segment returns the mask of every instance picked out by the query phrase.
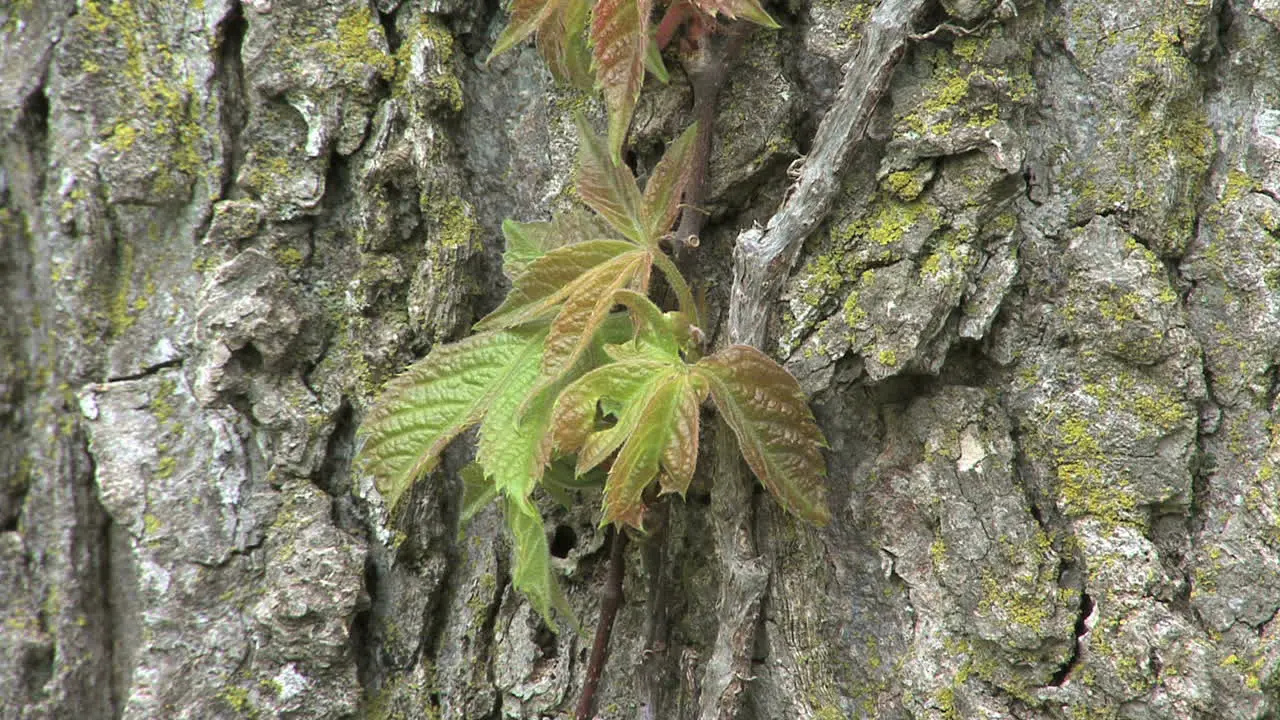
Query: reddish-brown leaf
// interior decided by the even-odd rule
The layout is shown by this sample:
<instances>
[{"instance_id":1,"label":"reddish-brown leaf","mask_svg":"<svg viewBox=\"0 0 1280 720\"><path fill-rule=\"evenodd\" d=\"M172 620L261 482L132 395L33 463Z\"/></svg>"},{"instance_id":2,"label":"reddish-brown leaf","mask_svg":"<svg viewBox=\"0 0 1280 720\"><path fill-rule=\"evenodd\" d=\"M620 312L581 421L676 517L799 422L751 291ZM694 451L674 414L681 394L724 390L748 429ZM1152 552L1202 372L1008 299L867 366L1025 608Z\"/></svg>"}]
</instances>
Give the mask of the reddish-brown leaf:
<instances>
[{"instance_id":1,"label":"reddish-brown leaf","mask_svg":"<svg viewBox=\"0 0 1280 720\"><path fill-rule=\"evenodd\" d=\"M664 473L659 477L663 493L674 492L684 496L692 480L696 467L699 452L700 408L707 395L708 389L699 375L691 374L686 377L686 387L677 395L671 410L669 435L661 457Z\"/></svg>"},{"instance_id":2,"label":"reddish-brown leaf","mask_svg":"<svg viewBox=\"0 0 1280 720\"><path fill-rule=\"evenodd\" d=\"M825 500L824 478L827 470L820 449L826 444L808 406L806 397L795 378L770 358L753 347L735 344L697 362L696 368L706 380L718 410L735 434L744 457L751 469L785 509L818 525L825 525L830 519Z\"/></svg>"},{"instance_id":3,"label":"reddish-brown leaf","mask_svg":"<svg viewBox=\"0 0 1280 720\"><path fill-rule=\"evenodd\" d=\"M698 452L696 412L701 399L687 368L673 367L657 379L634 428L613 463L606 481L602 523L616 522L642 529L643 492L664 468L669 475L679 475L667 490L683 492L692 476ZM688 412L691 407L695 421L689 422Z\"/></svg>"},{"instance_id":4,"label":"reddish-brown leaf","mask_svg":"<svg viewBox=\"0 0 1280 720\"><path fill-rule=\"evenodd\" d=\"M584 275L621 255L638 252L635 244L614 240L592 240L550 250L530 263L528 267L515 281L507 297L499 307L475 325L476 329L492 329L517 326L550 313L574 290L575 285Z\"/></svg>"},{"instance_id":5,"label":"reddish-brown leaf","mask_svg":"<svg viewBox=\"0 0 1280 720\"><path fill-rule=\"evenodd\" d=\"M692 174L692 163L697 127L696 122L669 146L647 181L643 197L643 217L648 238L658 239L670 229L679 210L679 203Z\"/></svg>"},{"instance_id":6,"label":"reddish-brown leaf","mask_svg":"<svg viewBox=\"0 0 1280 720\"><path fill-rule=\"evenodd\" d=\"M542 371L548 378L558 377L572 366L591 343L596 332L604 321L615 302L614 296L617 291L635 284L646 284L653 256L649 250L634 248L633 252L620 255L600 265L582 276L574 285L553 322L545 344Z\"/></svg>"},{"instance_id":7,"label":"reddish-brown leaf","mask_svg":"<svg viewBox=\"0 0 1280 720\"><path fill-rule=\"evenodd\" d=\"M633 174L627 166L612 161L603 142L586 124L580 115L577 119L580 139L577 170L577 190L584 202L603 217L619 233L637 243L645 243L645 224L643 220L643 209L644 201Z\"/></svg>"},{"instance_id":8,"label":"reddish-brown leaf","mask_svg":"<svg viewBox=\"0 0 1280 720\"><path fill-rule=\"evenodd\" d=\"M562 4L563 0L513 0L508 24L496 42L495 46L488 59L490 60L514 46L538 30L539 26Z\"/></svg>"},{"instance_id":9,"label":"reddish-brown leaf","mask_svg":"<svg viewBox=\"0 0 1280 720\"><path fill-rule=\"evenodd\" d=\"M653 0L597 0L592 19L591 35L597 83L601 87L609 113L609 154L615 164L621 165L621 149L644 78L644 63L649 35L649 21Z\"/></svg>"},{"instance_id":10,"label":"reddish-brown leaf","mask_svg":"<svg viewBox=\"0 0 1280 720\"><path fill-rule=\"evenodd\" d=\"M582 90L589 91L593 89L593 78L590 70L591 56L586 33L590 17L590 0L561 0L562 9L552 14L539 28L537 39L539 49L552 73L561 81L569 83Z\"/></svg>"}]
</instances>

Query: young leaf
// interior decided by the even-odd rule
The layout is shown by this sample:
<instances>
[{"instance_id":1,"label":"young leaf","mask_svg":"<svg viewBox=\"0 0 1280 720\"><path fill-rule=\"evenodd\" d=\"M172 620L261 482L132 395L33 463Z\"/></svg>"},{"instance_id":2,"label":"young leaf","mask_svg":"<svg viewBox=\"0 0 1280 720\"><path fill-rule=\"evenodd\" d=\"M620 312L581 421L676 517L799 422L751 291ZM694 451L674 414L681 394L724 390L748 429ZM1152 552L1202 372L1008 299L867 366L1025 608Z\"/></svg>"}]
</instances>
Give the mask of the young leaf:
<instances>
[{"instance_id":1,"label":"young leaf","mask_svg":"<svg viewBox=\"0 0 1280 720\"><path fill-rule=\"evenodd\" d=\"M482 510L498 497L499 493L496 485L486 475L478 463L472 462L462 468L459 474L463 484L463 497L459 515L459 526L460 530L466 526L474 516Z\"/></svg>"},{"instance_id":2,"label":"young leaf","mask_svg":"<svg viewBox=\"0 0 1280 720\"><path fill-rule=\"evenodd\" d=\"M648 280L652 256L649 250L638 250L619 256L584 275L575 285L553 322L545 345L542 368L546 377L557 378L573 365L592 342L596 332L604 321L615 303L615 292L634 284L646 287Z\"/></svg>"},{"instance_id":3,"label":"young leaf","mask_svg":"<svg viewBox=\"0 0 1280 720\"><path fill-rule=\"evenodd\" d=\"M661 54L661 49L658 45L655 38L651 38L650 42L646 44L645 67L661 84L665 85L669 84L670 78Z\"/></svg>"},{"instance_id":4,"label":"young leaf","mask_svg":"<svg viewBox=\"0 0 1280 720\"><path fill-rule=\"evenodd\" d=\"M513 556L512 585L527 597L534 608L541 615L553 632L558 631L550 610L555 602L556 588L551 572L550 552L543 521L537 510L526 500L508 497L506 503L506 518L513 542Z\"/></svg>"},{"instance_id":5,"label":"young leaf","mask_svg":"<svg viewBox=\"0 0 1280 720\"><path fill-rule=\"evenodd\" d=\"M820 450L825 441L810 412L803 390L790 374L762 352L749 346L733 345L699 361L695 368L706 379L717 408L736 436L745 459L752 470L785 509L818 525L823 525L830 521L821 480L827 472Z\"/></svg>"},{"instance_id":6,"label":"young leaf","mask_svg":"<svg viewBox=\"0 0 1280 720\"><path fill-rule=\"evenodd\" d=\"M609 114L609 155L615 164L621 165L621 149L643 81L646 51L649 40L648 26L653 0L597 0L592 20L591 34L595 63L597 83L602 89Z\"/></svg>"},{"instance_id":7,"label":"young leaf","mask_svg":"<svg viewBox=\"0 0 1280 720\"><path fill-rule=\"evenodd\" d=\"M694 4L704 13L713 17L718 13L722 13L732 19L742 18L771 29L777 29L781 27L763 9L758 0L693 0Z\"/></svg>"},{"instance_id":8,"label":"young leaf","mask_svg":"<svg viewBox=\"0 0 1280 720\"><path fill-rule=\"evenodd\" d=\"M496 42L493 50L486 61L487 62L519 43L535 32L561 5L562 0L512 0L509 23Z\"/></svg>"},{"instance_id":9,"label":"young leaf","mask_svg":"<svg viewBox=\"0 0 1280 720\"><path fill-rule=\"evenodd\" d=\"M637 243L648 244L642 215L643 199L631 170L625 165L611 159L603 142L586 124L582 116L577 116L580 141L577 169L577 190L584 202L603 217L610 225L625 237Z\"/></svg>"},{"instance_id":10,"label":"young leaf","mask_svg":"<svg viewBox=\"0 0 1280 720\"><path fill-rule=\"evenodd\" d=\"M692 479L698 452L698 408L704 396L691 374L683 368L670 368L655 385L655 389L647 398L638 422L615 459L606 482L602 523L619 522L642 530L643 492L664 468L671 482L664 490L683 493Z\"/></svg>"},{"instance_id":11,"label":"young leaf","mask_svg":"<svg viewBox=\"0 0 1280 720\"><path fill-rule=\"evenodd\" d=\"M531 263L525 272L516 279L507 297L499 307L476 324L476 329L481 330L517 326L550 313L573 291L575 283L585 274L601 265L626 253L634 253L637 249L633 243L610 240L592 240L551 250Z\"/></svg>"},{"instance_id":12,"label":"young leaf","mask_svg":"<svg viewBox=\"0 0 1280 720\"><path fill-rule=\"evenodd\" d=\"M586 33L590 16L590 0L563 0L563 9L549 17L538 30L538 46L549 68L555 77L584 91L591 91L593 87L593 78L590 70L591 56Z\"/></svg>"},{"instance_id":13,"label":"young leaf","mask_svg":"<svg viewBox=\"0 0 1280 720\"><path fill-rule=\"evenodd\" d=\"M688 326L681 313L663 313L647 296L625 289L614 292L614 301L627 307L633 319L634 327L632 340L621 347L605 348L614 360L621 360L632 357L647 356L661 361L672 362L680 359L679 326Z\"/></svg>"},{"instance_id":14,"label":"young leaf","mask_svg":"<svg viewBox=\"0 0 1280 720\"><path fill-rule=\"evenodd\" d=\"M501 226L505 241L505 249L503 255L503 272L508 278L513 280L527 269L530 264L557 245L552 245L555 239L551 231L551 222L518 222L507 218Z\"/></svg>"},{"instance_id":15,"label":"young leaf","mask_svg":"<svg viewBox=\"0 0 1280 720\"><path fill-rule=\"evenodd\" d=\"M504 384L493 395L480 426L476 458L499 492L508 497L529 497L542 475L543 469L550 459L551 441L549 428L552 399L534 392L540 377L541 343L534 341L510 364ZM544 338L546 333L539 333L535 338Z\"/></svg>"},{"instance_id":16,"label":"young leaf","mask_svg":"<svg viewBox=\"0 0 1280 720\"><path fill-rule=\"evenodd\" d=\"M514 364L532 348L539 349L544 335L525 332L492 332L472 336L456 343L440 346L389 383L361 426L361 441L357 462L373 476L389 507L393 507L416 479L435 467L441 451L458 434L481 419L496 393L509 381Z\"/></svg>"},{"instance_id":17,"label":"young leaf","mask_svg":"<svg viewBox=\"0 0 1280 720\"><path fill-rule=\"evenodd\" d=\"M536 260L556 248L610 236L609 227L593 215L581 210L571 209L557 214L549 221L521 223L509 219L504 221L502 228L506 244L503 256L503 272L508 278L513 280L524 272Z\"/></svg>"},{"instance_id":18,"label":"young leaf","mask_svg":"<svg viewBox=\"0 0 1280 720\"><path fill-rule=\"evenodd\" d=\"M679 210L679 203L692 174L692 160L697 128L696 122L688 128L680 137L669 146L650 176L644 190L642 215L644 219L646 235L650 238L659 238L670 229Z\"/></svg>"},{"instance_id":19,"label":"young leaf","mask_svg":"<svg viewBox=\"0 0 1280 720\"><path fill-rule=\"evenodd\" d=\"M595 425L597 406L605 399L611 400L619 407L629 405L652 384L653 379L668 369L671 363L648 359L638 359L632 362L613 363L590 371L568 386L560 395L553 410L552 431L556 448L563 453L578 453L578 474L583 474L599 463L620 445L629 429L621 433L612 432L629 424L621 418L613 428L597 431ZM589 440L602 435L619 435L613 446L591 450L586 447Z\"/></svg>"}]
</instances>

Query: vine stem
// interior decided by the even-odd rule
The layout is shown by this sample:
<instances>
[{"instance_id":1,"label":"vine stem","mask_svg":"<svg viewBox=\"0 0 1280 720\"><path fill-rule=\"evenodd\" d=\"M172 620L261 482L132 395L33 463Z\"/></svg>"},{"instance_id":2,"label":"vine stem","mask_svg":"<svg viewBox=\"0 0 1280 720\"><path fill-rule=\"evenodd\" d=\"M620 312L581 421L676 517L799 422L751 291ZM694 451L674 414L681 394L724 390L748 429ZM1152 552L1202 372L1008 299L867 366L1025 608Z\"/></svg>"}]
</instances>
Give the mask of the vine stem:
<instances>
[{"instance_id":1,"label":"vine stem","mask_svg":"<svg viewBox=\"0 0 1280 720\"><path fill-rule=\"evenodd\" d=\"M698 305L687 282L673 261L663 252L659 249L655 249L653 255L653 262L664 275L672 289L676 294L680 308L689 316L692 325L703 328Z\"/></svg>"},{"instance_id":2,"label":"vine stem","mask_svg":"<svg viewBox=\"0 0 1280 720\"><path fill-rule=\"evenodd\" d=\"M625 549L628 538L626 532L618 530L615 525L612 530L608 574L601 601L599 618L582 693L576 711L575 720L590 720L593 716L595 696L608 654L613 625L618 611L623 601L623 580L625 568Z\"/></svg>"}]
</instances>

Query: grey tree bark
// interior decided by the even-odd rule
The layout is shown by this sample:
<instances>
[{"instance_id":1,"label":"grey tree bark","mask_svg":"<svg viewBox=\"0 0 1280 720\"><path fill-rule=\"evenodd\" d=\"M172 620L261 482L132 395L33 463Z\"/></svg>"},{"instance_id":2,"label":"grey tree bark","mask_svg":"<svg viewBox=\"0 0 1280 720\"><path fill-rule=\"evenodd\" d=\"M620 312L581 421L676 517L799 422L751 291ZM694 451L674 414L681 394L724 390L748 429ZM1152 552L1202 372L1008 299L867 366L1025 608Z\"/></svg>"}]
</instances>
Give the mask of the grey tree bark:
<instances>
[{"instance_id":1,"label":"grey tree bark","mask_svg":"<svg viewBox=\"0 0 1280 720\"><path fill-rule=\"evenodd\" d=\"M752 33L719 103L703 240L681 260L708 298L710 338L760 343L802 380L829 441L831 526L816 531L782 514L737 462L731 437L709 438L693 491L670 506L661 549L632 543L623 606L599 696L600 718L1259 718L1280 715L1280 380L1280 4L1272 0L777 0L768 6L784 28ZM483 64L505 18L496 0L8 0L0 19L0 718L541 718L567 715L580 688L589 644L571 629L553 636L509 584L509 549L492 509L458 536L458 470L470 452L463 441L391 518L368 478L350 471L355 429L384 381L439 342L457 338L501 297L501 219L539 219L572 204L573 112L602 117L598 100L555 85L531 47ZM546 503L558 573L579 618L590 627L606 569L595 496L571 511ZM631 137L642 175L689 117L690 85L676 68L670 86L646 86Z\"/></svg>"}]
</instances>

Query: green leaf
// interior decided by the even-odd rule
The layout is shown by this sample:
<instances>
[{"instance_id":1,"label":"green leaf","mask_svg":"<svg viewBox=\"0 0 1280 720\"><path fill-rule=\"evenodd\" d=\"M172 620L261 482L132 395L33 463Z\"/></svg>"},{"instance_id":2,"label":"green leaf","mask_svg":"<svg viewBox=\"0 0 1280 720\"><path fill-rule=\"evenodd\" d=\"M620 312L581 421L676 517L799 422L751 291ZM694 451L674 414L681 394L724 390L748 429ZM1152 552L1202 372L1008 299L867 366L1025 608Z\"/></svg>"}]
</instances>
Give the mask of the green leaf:
<instances>
[{"instance_id":1,"label":"green leaf","mask_svg":"<svg viewBox=\"0 0 1280 720\"><path fill-rule=\"evenodd\" d=\"M653 0L597 0L592 19L591 35L597 82L604 95L609 114L609 155L615 164L621 165L621 150L644 78L645 59L649 38L648 26Z\"/></svg>"},{"instance_id":2,"label":"green leaf","mask_svg":"<svg viewBox=\"0 0 1280 720\"><path fill-rule=\"evenodd\" d=\"M592 240L554 249L534 260L514 282L511 291L499 307L475 325L478 330L512 327L532 321L550 313L574 290L575 284L583 275L622 254L636 252L635 244L613 240Z\"/></svg>"},{"instance_id":3,"label":"green leaf","mask_svg":"<svg viewBox=\"0 0 1280 720\"><path fill-rule=\"evenodd\" d=\"M664 235L671 227L679 210L679 203L692 175L692 163L697 127L696 122L669 146L650 176L644 191L642 215L644 219L646 236L650 238L658 238Z\"/></svg>"},{"instance_id":4,"label":"green leaf","mask_svg":"<svg viewBox=\"0 0 1280 720\"><path fill-rule=\"evenodd\" d=\"M506 218L502 225L502 231L506 242L503 257L503 272L509 279L513 279L525 271L532 262L543 256L547 251L553 248L554 236L551 231L551 222L542 221L522 223Z\"/></svg>"},{"instance_id":5,"label":"green leaf","mask_svg":"<svg viewBox=\"0 0 1280 720\"><path fill-rule=\"evenodd\" d=\"M527 356L530 347L539 348L544 336L521 332L491 332L472 336L456 343L440 346L389 383L361 426L357 463L374 478L389 507L393 507L415 480L435 467L440 453L451 440L468 427L480 421L496 393L501 392L522 356Z\"/></svg>"},{"instance_id":6,"label":"green leaf","mask_svg":"<svg viewBox=\"0 0 1280 720\"><path fill-rule=\"evenodd\" d=\"M669 84L670 77L662 57L661 51L655 39L651 37L650 42L646 45L645 65L646 69L663 85Z\"/></svg>"},{"instance_id":7,"label":"green leaf","mask_svg":"<svg viewBox=\"0 0 1280 720\"><path fill-rule=\"evenodd\" d=\"M572 209L556 214L551 221L521 223L509 219L504 221L502 228L507 243L503 257L503 273L512 280L525 272L532 263L550 251L560 247L608 237L611 232L608 226L593 215L581 210Z\"/></svg>"},{"instance_id":8,"label":"green leaf","mask_svg":"<svg viewBox=\"0 0 1280 720\"><path fill-rule=\"evenodd\" d=\"M637 283L642 287L647 285L652 256L649 251L637 249L636 252L620 255L586 274L577 282L552 323L545 345L542 368L543 374L549 378L557 378L570 369L593 341L597 330L603 324L615 302L615 292Z\"/></svg>"},{"instance_id":9,"label":"green leaf","mask_svg":"<svg viewBox=\"0 0 1280 720\"><path fill-rule=\"evenodd\" d=\"M630 430L627 426L632 422L620 418L615 426L601 431L596 428L597 408L603 400L610 400L618 407L628 406L659 377L670 369L672 363L655 360L637 359L636 361L609 364L591 371L567 386L560 395L553 411L552 430L555 446L563 453L578 453L578 474L582 474L594 467L617 448ZM590 448L587 441L608 436L603 444L598 440ZM610 445L609 440L614 436L617 440Z\"/></svg>"},{"instance_id":10,"label":"green leaf","mask_svg":"<svg viewBox=\"0 0 1280 720\"><path fill-rule=\"evenodd\" d=\"M735 344L699 361L695 367L706 380L719 412L736 435L743 455L751 469L785 509L818 525L823 525L830 521L822 479L827 471L820 451L825 441L813 418L804 393L795 379L784 369L757 349Z\"/></svg>"},{"instance_id":11,"label":"green leaf","mask_svg":"<svg viewBox=\"0 0 1280 720\"><path fill-rule=\"evenodd\" d=\"M714 17L718 13L722 13L733 19L742 18L771 29L777 29L781 27L763 9L758 0L692 0L703 13Z\"/></svg>"},{"instance_id":12,"label":"green leaf","mask_svg":"<svg viewBox=\"0 0 1280 720\"><path fill-rule=\"evenodd\" d=\"M586 33L590 17L590 5L588 0L567 0L563 5L562 11L555 13L543 23L538 32L538 46L549 68L556 78L587 92L593 90L593 77L591 71L591 56Z\"/></svg>"},{"instance_id":13,"label":"green leaf","mask_svg":"<svg viewBox=\"0 0 1280 720\"><path fill-rule=\"evenodd\" d=\"M692 478L698 454L699 408L705 392L685 368L671 368L654 385L654 391L647 396L638 421L614 461L606 481L602 523L616 522L642 529L644 491L664 468L670 481L665 483L664 491L685 492Z\"/></svg>"},{"instance_id":14,"label":"green leaf","mask_svg":"<svg viewBox=\"0 0 1280 720\"><path fill-rule=\"evenodd\" d=\"M508 497L526 498L530 496L550 458L551 445L550 424L552 398L535 392L540 378L541 351L546 333L538 333L509 366L505 381L492 397L479 430L476 458L499 492Z\"/></svg>"},{"instance_id":15,"label":"green leaf","mask_svg":"<svg viewBox=\"0 0 1280 720\"><path fill-rule=\"evenodd\" d=\"M683 324L687 329L687 324L681 313L663 313L647 296L625 289L614 292L614 301L627 307L633 319L634 327L632 340L621 347L606 348L613 359L618 360L634 357L645 356L664 361L673 362L680 359L679 333L677 328Z\"/></svg>"},{"instance_id":16,"label":"green leaf","mask_svg":"<svg viewBox=\"0 0 1280 720\"><path fill-rule=\"evenodd\" d=\"M605 219L611 226L625 237L637 243L649 245L642 216L643 199L633 174L627 166L611 158L603 142L586 124L580 114L576 119L578 125L580 140L577 169L577 190L583 201Z\"/></svg>"},{"instance_id":17,"label":"green leaf","mask_svg":"<svg viewBox=\"0 0 1280 720\"><path fill-rule=\"evenodd\" d=\"M478 463L472 462L462 468L459 474L463 484L463 497L459 517L459 527L461 531L466 526L474 516L490 504L499 494L497 487L486 475Z\"/></svg>"},{"instance_id":18,"label":"green leaf","mask_svg":"<svg viewBox=\"0 0 1280 720\"><path fill-rule=\"evenodd\" d=\"M525 595L554 632L557 628L551 613L557 592L551 570L550 552L542 517L529 501L508 497L506 503L506 519L513 540L512 575L512 585Z\"/></svg>"},{"instance_id":19,"label":"green leaf","mask_svg":"<svg viewBox=\"0 0 1280 720\"><path fill-rule=\"evenodd\" d=\"M562 0L512 0L509 23L496 42L493 50L485 61L488 62L533 34L561 4Z\"/></svg>"}]
</instances>

